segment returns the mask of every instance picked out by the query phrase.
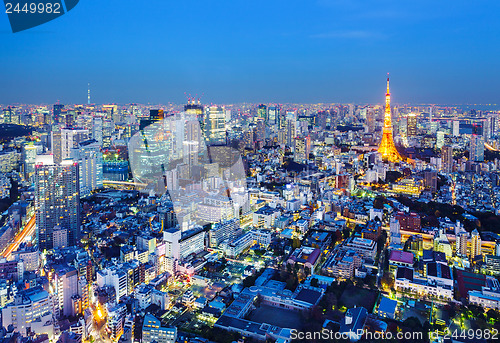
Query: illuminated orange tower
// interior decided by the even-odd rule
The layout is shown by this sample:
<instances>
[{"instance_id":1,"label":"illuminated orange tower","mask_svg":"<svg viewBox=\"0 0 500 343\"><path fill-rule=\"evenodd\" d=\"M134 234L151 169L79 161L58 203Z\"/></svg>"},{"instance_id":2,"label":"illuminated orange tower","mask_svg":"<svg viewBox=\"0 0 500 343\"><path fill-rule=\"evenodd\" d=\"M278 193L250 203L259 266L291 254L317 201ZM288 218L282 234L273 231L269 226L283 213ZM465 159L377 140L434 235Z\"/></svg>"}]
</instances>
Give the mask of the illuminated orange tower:
<instances>
[{"instance_id":1,"label":"illuminated orange tower","mask_svg":"<svg viewBox=\"0 0 500 343\"><path fill-rule=\"evenodd\" d=\"M403 160L403 159L397 150L394 144L393 138L393 134L391 112L390 102L389 79L389 75L388 73L387 82L387 88L385 108L384 121L383 134L381 142L378 150L382 155L382 159L392 162L398 162Z\"/></svg>"}]
</instances>

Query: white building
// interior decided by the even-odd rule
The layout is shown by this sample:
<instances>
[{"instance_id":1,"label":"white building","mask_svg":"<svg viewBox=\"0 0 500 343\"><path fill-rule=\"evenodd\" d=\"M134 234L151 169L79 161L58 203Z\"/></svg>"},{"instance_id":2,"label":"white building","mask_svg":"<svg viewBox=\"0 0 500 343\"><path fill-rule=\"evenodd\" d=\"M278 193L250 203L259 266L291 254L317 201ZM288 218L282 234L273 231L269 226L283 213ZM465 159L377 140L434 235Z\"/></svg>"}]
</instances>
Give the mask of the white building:
<instances>
[{"instance_id":1,"label":"white building","mask_svg":"<svg viewBox=\"0 0 500 343\"><path fill-rule=\"evenodd\" d=\"M469 296L469 302L480 306L484 308L489 309L500 310L500 285L497 279L488 275L486 278L486 285L480 290L473 290L469 291L468 298Z\"/></svg>"},{"instance_id":2,"label":"white building","mask_svg":"<svg viewBox=\"0 0 500 343\"><path fill-rule=\"evenodd\" d=\"M103 187L103 157L101 151L101 147L97 140L87 140L79 143L77 148L72 149L73 158L79 163L80 187L80 196L83 197L90 195L94 191Z\"/></svg>"},{"instance_id":3,"label":"white building","mask_svg":"<svg viewBox=\"0 0 500 343\"><path fill-rule=\"evenodd\" d=\"M154 342L161 343L175 343L177 336L177 330L175 327L171 328L163 327L161 325L161 321L148 313L144 318L143 326L142 331L142 343L150 343Z\"/></svg>"},{"instance_id":4,"label":"white building","mask_svg":"<svg viewBox=\"0 0 500 343\"><path fill-rule=\"evenodd\" d=\"M21 291L16 295L14 301L6 307L2 309L2 326L6 328L10 325L13 325L14 329L22 335L26 337L29 332L40 334L47 333L51 339L53 336L53 325L52 302L48 292L38 286L36 287Z\"/></svg>"}]
</instances>

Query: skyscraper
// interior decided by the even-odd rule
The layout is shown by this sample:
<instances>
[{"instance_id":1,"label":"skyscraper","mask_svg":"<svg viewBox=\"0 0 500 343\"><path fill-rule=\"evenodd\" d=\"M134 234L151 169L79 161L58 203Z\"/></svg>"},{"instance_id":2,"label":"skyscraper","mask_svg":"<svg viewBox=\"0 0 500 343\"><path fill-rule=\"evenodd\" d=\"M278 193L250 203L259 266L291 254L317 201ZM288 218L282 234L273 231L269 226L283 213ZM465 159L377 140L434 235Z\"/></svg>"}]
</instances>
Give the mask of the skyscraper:
<instances>
[{"instance_id":1,"label":"skyscraper","mask_svg":"<svg viewBox=\"0 0 500 343\"><path fill-rule=\"evenodd\" d=\"M407 119L407 136L410 137L415 137L417 134L417 117L415 113L409 113Z\"/></svg>"},{"instance_id":2,"label":"skyscraper","mask_svg":"<svg viewBox=\"0 0 500 343\"><path fill-rule=\"evenodd\" d=\"M481 248L482 243L481 238L479 233L476 228L472 233L471 238L471 243L470 258L473 259L477 256L482 254L482 246Z\"/></svg>"},{"instance_id":3,"label":"skyscraper","mask_svg":"<svg viewBox=\"0 0 500 343\"><path fill-rule=\"evenodd\" d=\"M443 172L447 173L451 173L452 172L453 162L453 147L448 145L444 145L446 146L443 146L441 151L442 165Z\"/></svg>"},{"instance_id":4,"label":"skyscraper","mask_svg":"<svg viewBox=\"0 0 500 343\"><path fill-rule=\"evenodd\" d=\"M428 169L424 171L424 187L432 192L436 192L437 188L437 171Z\"/></svg>"},{"instance_id":5,"label":"skyscraper","mask_svg":"<svg viewBox=\"0 0 500 343\"><path fill-rule=\"evenodd\" d=\"M392 162L397 162L402 160L401 156L394 145L392 123L390 101L389 78L388 76L387 81L387 88L385 109L384 116L384 121L383 134L381 142L378 150L381 154L383 159Z\"/></svg>"},{"instance_id":6,"label":"skyscraper","mask_svg":"<svg viewBox=\"0 0 500 343\"><path fill-rule=\"evenodd\" d=\"M310 135L309 137L309 135L305 137L299 137L295 138L294 143L294 160L299 163L303 163L303 162L308 160L311 149Z\"/></svg>"},{"instance_id":7,"label":"skyscraper","mask_svg":"<svg viewBox=\"0 0 500 343\"><path fill-rule=\"evenodd\" d=\"M94 191L103 187L103 157L101 152L99 143L96 140L93 139L85 141L79 143L78 148L73 149L73 158L79 163L79 184L80 196L83 197L90 195L92 191Z\"/></svg>"},{"instance_id":8,"label":"skyscraper","mask_svg":"<svg viewBox=\"0 0 500 343\"><path fill-rule=\"evenodd\" d=\"M279 114L279 107L277 106L270 106L268 109L268 124L270 125L274 125L278 122L277 121Z\"/></svg>"},{"instance_id":9,"label":"skyscraper","mask_svg":"<svg viewBox=\"0 0 500 343\"><path fill-rule=\"evenodd\" d=\"M469 158L472 162L473 161L479 162L484 161L484 137L481 135L475 135L475 134L471 136L471 138L469 152L470 155Z\"/></svg>"},{"instance_id":10,"label":"skyscraper","mask_svg":"<svg viewBox=\"0 0 500 343\"><path fill-rule=\"evenodd\" d=\"M195 115L197 118L200 124L201 129L203 132L204 124L204 118L203 116L204 112L204 108L201 104L199 98L197 103L194 99L188 99L188 104L185 105L184 108L185 113L189 115Z\"/></svg>"},{"instance_id":11,"label":"skyscraper","mask_svg":"<svg viewBox=\"0 0 500 343\"><path fill-rule=\"evenodd\" d=\"M296 123L295 119L291 118L287 118L286 121L286 127L285 125L286 133L286 146L287 144L290 148L293 144L293 142L296 136Z\"/></svg>"},{"instance_id":12,"label":"skyscraper","mask_svg":"<svg viewBox=\"0 0 500 343\"><path fill-rule=\"evenodd\" d=\"M226 143L225 112L224 107L216 106L211 106L206 109L205 118L203 128L205 132L205 138L210 145L220 145Z\"/></svg>"},{"instance_id":13,"label":"skyscraper","mask_svg":"<svg viewBox=\"0 0 500 343\"><path fill-rule=\"evenodd\" d=\"M63 128L65 129L61 129L60 143L60 147L61 151L60 150L61 161L66 159L71 158L71 153L73 148L77 148L79 143L89 139L89 130L85 129ZM54 162L56 163L60 162L55 159L54 158ZM55 149L55 146L52 148Z\"/></svg>"},{"instance_id":14,"label":"skyscraper","mask_svg":"<svg viewBox=\"0 0 500 343\"><path fill-rule=\"evenodd\" d=\"M454 120L452 124L452 133L455 137L459 136L460 132L460 122L458 120Z\"/></svg>"},{"instance_id":15,"label":"skyscraper","mask_svg":"<svg viewBox=\"0 0 500 343\"><path fill-rule=\"evenodd\" d=\"M258 107L257 113L257 117L260 118L264 119L264 121L267 121L267 106L263 104L260 104Z\"/></svg>"},{"instance_id":16,"label":"skyscraper","mask_svg":"<svg viewBox=\"0 0 500 343\"><path fill-rule=\"evenodd\" d=\"M466 257L467 255L467 251L468 233L464 231L457 233L456 238L456 254L457 256Z\"/></svg>"},{"instance_id":17,"label":"skyscraper","mask_svg":"<svg viewBox=\"0 0 500 343\"><path fill-rule=\"evenodd\" d=\"M74 245L80 237L80 212L79 189L79 171L78 164L66 159L61 165L51 164L46 165L42 164L35 165L35 208L37 228L37 239L40 250L49 249L53 248L53 233L54 227L59 225L60 227L68 230L68 241L70 245Z\"/></svg>"},{"instance_id":18,"label":"skyscraper","mask_svg":"<svg viewBox=\"0 0 500 343\"><path fill-rule=\"evenodd\" d=\"M62 122L62 112L64 108L64 105L62 104L54 104L53 107L53 121L56 123Z\"/></svg>"},{"instance_id":19,"label":"skyscraper","mask_svg":"<svg viewBox=\"0 0 500 343\"><path fill-rule=\"evenodd\" d=\"M53 162L57 164L58 164L62 161L61 152L61 131L59 130L57 131L52 131L51 134L51 147L53 158Z\"/></svg>"}]
</instances>

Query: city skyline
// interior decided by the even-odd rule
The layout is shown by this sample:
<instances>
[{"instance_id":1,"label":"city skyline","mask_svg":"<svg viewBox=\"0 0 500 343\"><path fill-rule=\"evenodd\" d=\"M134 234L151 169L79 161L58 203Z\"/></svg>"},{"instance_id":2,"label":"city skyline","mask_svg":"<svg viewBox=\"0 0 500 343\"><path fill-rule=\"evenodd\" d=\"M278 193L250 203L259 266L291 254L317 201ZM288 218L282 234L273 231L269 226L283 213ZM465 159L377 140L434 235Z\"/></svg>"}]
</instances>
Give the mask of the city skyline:
<instances>
[{"instance_id":1,"label":"city skyline","mask_svg":"<svg viewBox=\"0 0 500 343\"><path fill-rule=\"evenodd\" d=\"M487 343L497 339L500 332L500 94L498 61L499 3L363 0L186 1L173 3L154 1L5 0L6 19L0 26L0 343L264 343L371 342L375 341L441 343L449 341Z\"/></svg>"},{"instance_id":2,"label":"city skyline","mask_svg":"<svg viewBox=\"0 0 500 343\"><path fill-rule=\"evenodd\" d=\"M10 67L3 70L4 83L0 86L2 103L28 102L41 103L85 103L89 82L94 103L147 103L184 102L184 92L202 94L215 103L263 102L298 103L332 102L337 103L381 103L377 90L382 75L389 71L393 77L393 103L437 103L441 104L496 103L498 70L494 56L499 50L496 35L498 24L493 16L499 4L484 4L480 6L455 2L402 4L391 1L357 3L323 0L314 3L286 2L241 4L229 3L211 4L199 2L180 4L145 3L136 9L136 2L82 3L66 15L42 26L16 34L8 32L8 18L0 22L2 37L0 63Z\"/></svg>"}]
</instances>

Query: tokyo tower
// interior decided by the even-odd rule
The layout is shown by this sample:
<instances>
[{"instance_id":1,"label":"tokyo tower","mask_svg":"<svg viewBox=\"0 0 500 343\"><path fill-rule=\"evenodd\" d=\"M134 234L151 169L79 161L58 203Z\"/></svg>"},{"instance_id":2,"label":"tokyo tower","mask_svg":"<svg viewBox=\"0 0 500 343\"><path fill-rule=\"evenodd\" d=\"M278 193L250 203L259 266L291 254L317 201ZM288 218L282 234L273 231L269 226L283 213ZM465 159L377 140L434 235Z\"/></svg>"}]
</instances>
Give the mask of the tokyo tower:
<instances>
[{"instance_id":1,"label":"tokyo tower","mask_svg":"<svg viewBox=\"0 0 500 343\"><path fill-rule=\"evenodd\" d=\"M382 159L387 161L394 162L398 162L403 160L403 159L397 150L394 144L393 138L393 134L391 112L390 102L389 79L389 75L388 73L387 82L387 89L385 107L384 121L383 134L381 142L378 151L382 155Z\"/></svg>"}]
</instances>

